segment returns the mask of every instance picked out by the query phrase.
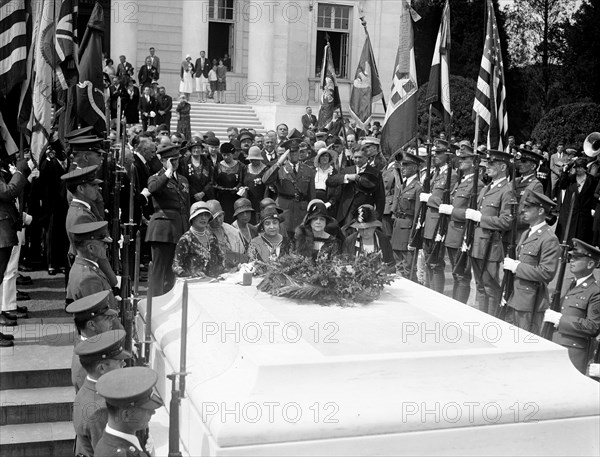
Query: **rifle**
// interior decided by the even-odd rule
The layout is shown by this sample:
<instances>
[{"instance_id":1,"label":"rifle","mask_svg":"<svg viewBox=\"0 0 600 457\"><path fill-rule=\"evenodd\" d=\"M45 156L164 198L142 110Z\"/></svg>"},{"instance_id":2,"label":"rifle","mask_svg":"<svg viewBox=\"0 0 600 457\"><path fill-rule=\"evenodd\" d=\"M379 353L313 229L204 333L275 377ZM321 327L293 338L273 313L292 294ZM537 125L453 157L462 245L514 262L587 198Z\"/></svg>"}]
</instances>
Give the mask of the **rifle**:
<instances>
[{"instance_id":1,"label":"rifle","mask_svg":"<svg viewBox=\"0 0 600 457\"><path fill-rule=\"evenodd\" d=\"M511 202L511 217L513 217L510 238L510 242L508 246L506 256L516 260L516 246L518 242L517 238L518 232L518 211L519 201L517 198L516 173L516 165L514 162L511 172L511 181L513 193L513 199ZM500 303L500 308L498 314L499 319L504 320L507 312L507 303L513 292L514 284L514 272L505 269L501 286L502 296Z\"/></svg>"},{"instance_id":2,"label":"rifle","mask_svg":"<svg viewBox=\"0 0 600 457\"><path fill-rule=\"evenodd\" d=\"M448 227L448 224L450 216L445 214L440 214L435 229L434 243L432 247L432 250L429 256L426 260L427 264L432 268L439 264L443 260L444 254L444 242ZM452 171L452 166L449 155L448 157L447 166L447 177L445 185L444 192L442 199L442 204L450 204L450 200Z\"/></svg>"},{"instance_id":3,"label":"rifle","mask_svg":"<svg viewBox=\"0 0 600 457\"><path fill-rule=\"evenodd\" d=\"M550 309L557 312L560 312L561 293L562 285L564 279L566 267L568 262L569 236L570 228L575 200L575 193L571 195L569 213L561 245L561 254L559 260L560 265L558 270L556 286L550 301ZM554 324L550 322L545 322L541 334L542 337L548 340L552 340L552 336L554 331ZM534 315L537 310L534 308Z\"/></svg>"},{"instance_id":4,"label":"rifle","mask_svg":"<svg viewBox=\"0 0 600 457\"><path fill-rule=\"evenodd\" d=\"M453 269L453 274L460 276L464 276L471 268L470 261L470 255L474 237L475 227L475 222L467 219L461 248L455 265ZM474 159L474 180L470 197L469 208L472 209L477 209L479 176L479 169L480 157L478 154Z\"/></svg>"},{"instance_id":5,"label":"rifle","mask_svg":"<svg viewBox=\"0 0 600 457\"><path fill-rule=\"evenodd\" d=\"M122 299L121 303L122 307L122 311L121 315L123 326L126 332L125 349L131 352L133 346L134 334L134 322L136 304L132 296L131 280L130 275L130 253L133 231L135 226L134 217L134 206L135 184L134 173L136 172L136 168L132 166L131 169L132 175L130 179L129 194L129 207L128 222L123 224L123 241L121 254L122 264L121 295ZM123 131L120 160L121 164L121 168L117 174L117 180L120 181L120 175L123 171L125 146L124 144L126 140L125 129Z\"/></svg>"}]
</instances>

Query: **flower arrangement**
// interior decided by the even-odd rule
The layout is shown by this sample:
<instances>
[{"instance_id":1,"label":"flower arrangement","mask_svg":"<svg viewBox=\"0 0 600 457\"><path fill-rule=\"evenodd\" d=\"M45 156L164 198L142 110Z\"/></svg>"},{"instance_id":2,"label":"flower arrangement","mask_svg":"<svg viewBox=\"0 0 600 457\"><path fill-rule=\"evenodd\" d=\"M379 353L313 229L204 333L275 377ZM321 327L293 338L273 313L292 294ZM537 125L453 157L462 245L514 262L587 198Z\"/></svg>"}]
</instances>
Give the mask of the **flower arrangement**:
<instances>
[{"instance_id":1,"label":"flower arrangement","mask_svg":"<svg viewBox=\"0 0 600 457\"><path fill-rule=\"evenodd\" d=\"M314 261L306 257L295 254L283 256L269 263L255 262L255 274L265 274L264 279L258 284L257 289L272 295L297 299L307 299L325 306L334 305L351 306L356 303L368 303L378 299L384 286L393 282L394 276L388 272L386 266L382 261L380 253L372 253L352 258L336 257L332 258L324 257Z\"/></svg>"}]
</instances>

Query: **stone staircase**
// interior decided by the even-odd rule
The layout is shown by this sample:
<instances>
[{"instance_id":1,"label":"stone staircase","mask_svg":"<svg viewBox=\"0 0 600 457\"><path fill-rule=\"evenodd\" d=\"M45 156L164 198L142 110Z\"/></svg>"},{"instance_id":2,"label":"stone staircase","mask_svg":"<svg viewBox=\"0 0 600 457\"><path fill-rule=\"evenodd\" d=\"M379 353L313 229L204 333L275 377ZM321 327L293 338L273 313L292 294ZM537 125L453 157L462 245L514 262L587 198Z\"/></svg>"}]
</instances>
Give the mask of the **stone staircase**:
<instances>
[{"instance_id":1,"label":"stone staircase","mask_svg":"<svg viewBox=\"0 0 600 457\"><path fill-rule=\"evenodd\" d=\"M191 131L197 131L203 134L207 131L213 131L218 138L223 142L228 140L227 133L227 129L232 126L240 128L251 128L255 129L257 133L265 133L265 129L254 111L253 107L249 105L233 104L215 104L212 100L205 103L200 103L190 100L191 108ZM172 128L176 128L177 122L173 115Z\"/></svg>"},{"instance_id":2,"label":"stone staircase","mask_svg":"<svg viewBox=\"0 0 600 457\"><path fill-rule=\"evenodd\" d=\"M5 457L72 456L75 434L71 420L72 408L75 392L71 382L70 368L75 330L70 318L21 319L17 327L12 328L2 327L2 333L13 334L15 338L15 347L0 349L0 456Z\"/></svg>"}]
</instances>

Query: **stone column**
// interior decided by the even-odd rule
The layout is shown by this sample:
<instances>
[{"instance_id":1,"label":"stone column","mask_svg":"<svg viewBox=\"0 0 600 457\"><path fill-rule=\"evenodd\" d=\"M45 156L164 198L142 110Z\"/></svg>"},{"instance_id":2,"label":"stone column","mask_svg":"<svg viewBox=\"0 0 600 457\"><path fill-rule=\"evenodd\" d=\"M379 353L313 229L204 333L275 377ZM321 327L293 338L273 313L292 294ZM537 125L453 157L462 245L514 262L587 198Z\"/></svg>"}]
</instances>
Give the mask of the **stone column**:
<instances>
[{"instance_id":1,"label":"stone column","mask_svg":"<svg viewBox=\"0 0 600 457\"><path fill-rule=\"evenodd\" d=\"M180 61L184 59L187 54L192 55L192 64L200 55L200 51L204 50L207 57L211 57L208 54L208 45L209 23L208 9L209 3L207 0L182 0L182 41Z\"/></svg>"},{"instance_id":2,"label":"stone column","mask_svg":"<svg viewBox=\"0 0 600 457\"><path fill-rule=\"evenodd\" d=\"M247 20L249 28L248 41L248 68L247 85L243 93L245 104L266 104L275 102L277 93L281 91L280 85L276 85L273 76L274 61L275 55L274 51L276 36L276 22L277 16L280 12L280 8L275 1L254 1L248 3L243 12L243 20Z\"/></svg>"},{"instance_id":3,"label":"stone column","mask_svg":"<svg viewBox=\"0 0 600 457\"><path fill-rule=\"evenodd\" d=\"M134 74L136 79L138 67L137 58L138 30L139 12L137 8L133 8L133 4L125 3L127 2L111 0L111 29L110 44L111 48L110 57L114 62L115 70L119 62L119 55L126 55L127 62L131 63L136 71Z\"/></svg>"}]
</instances>

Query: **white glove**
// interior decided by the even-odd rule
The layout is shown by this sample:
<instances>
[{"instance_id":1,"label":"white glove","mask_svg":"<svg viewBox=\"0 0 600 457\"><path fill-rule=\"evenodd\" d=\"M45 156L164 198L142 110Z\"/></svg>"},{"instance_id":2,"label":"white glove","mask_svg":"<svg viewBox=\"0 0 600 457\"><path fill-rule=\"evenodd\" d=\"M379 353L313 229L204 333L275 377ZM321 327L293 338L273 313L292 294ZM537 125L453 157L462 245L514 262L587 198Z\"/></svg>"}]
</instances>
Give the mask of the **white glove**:
<instances>
[{"instance_id":1,"label":"white glove","mask_svg":"<svg viewBox=\"0 0 600 457\"><path fill-rule=\"evenodd\" d=\"M482 214L480 211L467 208L465 214L465 218L471 220L475 222L480 222L481 220Z\"/></svg>"},{"instance_id":2,"label":"white glove","mask_svg":"<svg viewBox=\"0 0 600 457\"><path fill-rule=\"evenodd\" d=\"M559 323L562 314L557 312L550 309L547 309L544 314L543 321L545 322L549 322L553 323L557 328Z\"/></svg>"},{"instance_id":3,"label":"white glove","mask_svg":"<svg viewBox=\"0 0 600 457\"><path fill-rule=\"evenodd\" d=\"M518 265L520 262L515 260L508 257L507 256L504 260L503 268L512 272L513 273L515 273Z\"/></svg>"},{"instance_id":4,"label":"white glove","mask_svg":"<svg viewBox=\"0 0 600 457\"><path fill-rule=\"evenodd\" d=\"M454 207L452 206L454 205L444 204L440 204L438 209L440 214L442 214L451 215Z\"/></svg>"},{"instance_id":5,"label":"white glove","mask_svg":"<svg viewBox=\"0 0 600 457\"><path fill-rule=\"evenodd\" d=\"M29 226L31 223L33 219L33 217L27 213L24 212L23 215L23 223L25 226Z\"/></svg>"},{"instance_id":6,"label":"white glove","mask_svg":"<svg viewBox=\"0 0 600 457\"><path fill-rule=\"evenodd\" d=\"M121 283L122 277L118 275L116 275L117 283L115 287L120 289L121 287Z\"/></svg>"},{"instance_id":7,"label":"white glove","mask_svg":"<svg viewBox=\"0 0 600 457\"><path fill-rule=\"evenodd\" d=\"M328 210L332 205L330 202L326 202L325 205L325 206Z\"/></svg>"},{"instance_id":8,"label":"white glove","mask_svg":"<svg viewBox=\"0 0 600 457\"><path fill-rule=\"evenodd\" d=\"M428 201L432 194L430 193L426 193L422 192L421 194L420 192L419 198L420 202L424 202L426 203Z\"/></svg>"},{"instance_id":9,"label":"white glove","mask_svg":"<svg viewBox=\"0 0 600 457\"><path fill-rule=\"evenodd\" d=\"M591 215L594 216L595 214L595 210L593 209L591 209Z\"/></svg>"},{"instance_id":10,"label":"white glove","mask_svg":"<svg viewBox=\"0 0 600 457\"><path fill-rule=\"evenodd\" d=\"M592 377L600 377L600 364L598 363L591 363L588 370L588 375Z\"/></svg>"},{"instance_id":11,"label":"white glove","mask_svg":"<svg viewBox=\"0 0 600 457\"><path fill-rule=\"evenodd\" d=\"M149 199L151 195L150 191L146 188L144 188L141 192L141 194L145 196L148 200Z\"/></svg>"},{"instance_id":12,"label":"white glove","mask_svg":"<svg viewBox=\"0 0 600 457\"><path fill-rule=\"evenodd\" d=\"M150 117L154 118L156 115L157 114L153 111L150 112Z\"/></svg>"}]
</instances>

